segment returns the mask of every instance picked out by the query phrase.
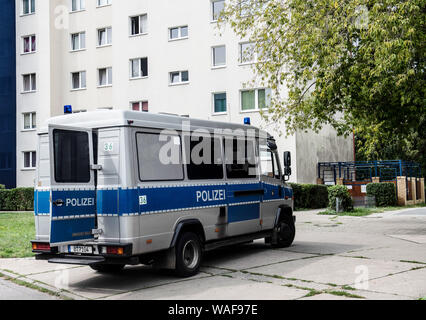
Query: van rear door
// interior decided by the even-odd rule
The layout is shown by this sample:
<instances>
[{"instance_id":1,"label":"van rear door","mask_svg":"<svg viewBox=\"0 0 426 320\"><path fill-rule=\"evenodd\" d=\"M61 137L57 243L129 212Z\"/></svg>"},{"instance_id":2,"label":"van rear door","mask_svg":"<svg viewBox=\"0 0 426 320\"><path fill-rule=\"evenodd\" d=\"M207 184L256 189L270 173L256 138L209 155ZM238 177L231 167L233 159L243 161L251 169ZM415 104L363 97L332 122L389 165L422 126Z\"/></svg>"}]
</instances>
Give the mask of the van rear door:
<instances>
[{"instance_id":1,"label":"van rear door","mask_svg":"<svg viewBox=\"0 0 426 320\"><path fill-rule=\"evenodd\" d=\"M94 239L93 232L95 228L96 212L96 195L94 171L91 169L94 163L93 148L93 139L92 130L88 129L56 126L49 126L51 189L50 201L51 213L50 244L53 246L66 245L76 243L83 243Z\"/></svg>"}]
</instances>

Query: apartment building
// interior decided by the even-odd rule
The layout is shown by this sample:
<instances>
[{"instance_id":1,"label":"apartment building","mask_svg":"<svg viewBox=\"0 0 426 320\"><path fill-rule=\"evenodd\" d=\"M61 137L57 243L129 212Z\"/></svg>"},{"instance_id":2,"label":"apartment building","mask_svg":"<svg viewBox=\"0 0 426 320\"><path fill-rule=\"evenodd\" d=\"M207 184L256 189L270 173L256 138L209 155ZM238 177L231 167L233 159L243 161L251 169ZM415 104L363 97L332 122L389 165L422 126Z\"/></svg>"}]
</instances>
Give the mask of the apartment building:
<instances>
[{"instance_id":1,"label":"apartment building","mask_svg":"<svg viewBox=\"0 0 426 320\"><path fill-rule=\"evenodd\" d=\"M16 73L15 64L15 5L14 1L0 0L0 27L2 31L0 34L0 138L0 184L4 185L9 188L16 187L16 130L15 126L16 120L16 106L15 71Z\"/></svg>"},{"instance_id":2,"label":"apartment building","mask_svg":"<svg viewBox=\"0 0 426 320\"><path fill-rule=\"evenodd\" d=\"M32 186L34 182L34 171L36 160L37 129L47 118L64 114L64 106L71 105L73 112L84 112L100 109L123 109L156 113L171 113L204 119L240 123L249 116L252 124L266 129L277 138L280 151L293 151L293 181L306 182L315 182L317 161L345 161L353 159L353 140L338 137L333 130L326 128L320 134L300 133L286 139L282 134L286 128L264 123L258 111L267 107L270 90L263 87L247 88L246 83L253 79L252 65L256 60L256 54L248 54L251 44L245 39L240 39L226 26L219 28L216 20L224 5L224 0L122 0L16 0L17 90L17 180L18 186Z\"/></svg>"}]
</instances>

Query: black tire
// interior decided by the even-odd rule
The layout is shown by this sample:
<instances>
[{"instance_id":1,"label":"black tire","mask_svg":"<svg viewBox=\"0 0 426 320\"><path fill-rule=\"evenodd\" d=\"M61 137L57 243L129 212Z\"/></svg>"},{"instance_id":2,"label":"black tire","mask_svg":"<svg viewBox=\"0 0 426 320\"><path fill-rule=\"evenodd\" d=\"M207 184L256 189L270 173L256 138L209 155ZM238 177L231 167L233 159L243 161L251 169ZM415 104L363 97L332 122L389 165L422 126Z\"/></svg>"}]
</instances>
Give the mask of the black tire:
<instances>
[{"instance_id":1,"label":"black tire","mask_svg":"<svg viewBox=\"0 0 426 320\"><path fill-rule=\"evenodd\" d=\"M125 266L124 264L96 264L94 265L90 265L91 268L96 271L100 273L117 273L121 271L122 271Z\"/></svg>"},{"instance_id":2,"label":"black tire","mask_svg":"<svg viewBox=\"0 0 426 320\"><path fill-rule=\"evenodd\" d=\"M272 244L273 247L278 248L286 248L291 246L295 238L296 232L296 230L294 220L292 216L284 216L279 222L277 238L277 242L276 244Z\"/></svg>"},{"instance_id":3,"label":"black tire","mask_svg":"<svg viewBox=\"0 0 426 320\"><path fill-rule=\"evenodd\" d=\"M202 245L200 239L195 233L187 232L180 236L175 248L176 252L176 267L175 272L177 276L182 277L191 277L198 274L200 268L202 257Z\"/></svg>"}]
</instances>

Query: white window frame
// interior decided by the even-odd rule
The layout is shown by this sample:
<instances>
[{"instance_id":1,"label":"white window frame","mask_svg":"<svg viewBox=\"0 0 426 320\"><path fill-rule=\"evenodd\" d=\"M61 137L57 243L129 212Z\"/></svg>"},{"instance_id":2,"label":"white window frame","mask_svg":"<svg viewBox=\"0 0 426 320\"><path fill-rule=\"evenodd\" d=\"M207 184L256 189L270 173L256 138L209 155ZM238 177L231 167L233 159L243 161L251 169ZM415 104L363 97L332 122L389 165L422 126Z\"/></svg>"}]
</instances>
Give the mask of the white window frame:
<instances>
[{"instance_id":1,"label":"white window frame","mask_svg":"<svg viewBox=\"0 0 426 320\"><path fill-rule=\"evenodd\" d=\"M144 35L148 34L148 15L149 14L145 13L143 14L132 16L129 17L129 36L131 37L135 37ZM139 18L139 32L134 34L132 32L132 19L134 18ZM143 22L143 17L146 17L145 25L145 29L147 30L142 30L142 33L141 31L141 27L145 24L141 23Z\"/></svg>"},{"instance_id":2,"label":"white window frame","mask_svg":"<svg viewBox=\"0 0 426 320\"><path fill-rule=\"evenodd\" d=\"M83 70L84 71L80 71L72 72L71 75L71 91L75 91L86 90L87 88L87 72ZM79 86L78 88L74 88L73 86L74 84L73 79L73 75L78 73L79 75ZM83 88L82 83L82 75L84 72L85 82L84 80L85 85Z\"/></svg>"},{"instance_id":3,"label":"white window frame","mask_svg":"<svg viewBox=\"0 0 426 320\"><path fill-rule=\"evenodd\" d=\"M36 10L36 0L28 0L29 4L29 10L26 14L24 11L24 1L26 0L21 0L21 16L23 16L35 14ZM34 6L34 10L33 12L32 9ZM33 7L32 3L34 3L34 5Z\"/></svg>"},{"instance_id":4,"label":"white window frame","mask_svg":"<svg viewBox=\"0 0 426 320\"><path fill-rule=\"evenodd\" d=\"M130 80L132 80L148 78L149 74L149 61L148 57L139 57L141 58L136 58L130 59L129 63L131 64L129 65L130 71L130 76L129 74ZM138 76L133 76L133 61L136 61L134 60L139 60L139 63ZM141 68L142 62L141 64L142 59L146 59L147 61L147 75L142 75L142 71Z\"/></svg>"},{"instance_id":5,"label":"white window frame","mask_svg":"<svg viewBox=\"0 0 426 320\"><path fill-rule=\"evenodd\" d=\"M239 45L239 65L249 65L257 63L259 61L258 58L258 53L256 49L256 45L255 42L247 41L245 42L240 42ZM253 45L253 59L249 61L243 61L243 50L242 46L249 44Z\"/></svg>"},{"instance_id":6,"label":"white window frame","mask_svg":"<svg viewBox=\"0 0 426 320\"><path fill-rule=\"evenodd\" d=\"M271 98L272 94L272 90L269 88L257 88L253 89L241 89L240 91L240 95L239 100L240 98L240 113L247 113L263 111L267 111L269 107L267 104L268 93L269 94ZM255 109L243 110L243 103L242 94L243 92L247 92L250 91L255 91ZM266 104L265 108L260 109L259 106L259 91L261 90L265 90L265 104Z\"/></svg>"},{"instance_id":7,"label":"white window frame","mask_svg":"<svg viewBox=\"0 0 426 320\"><path fill-rule=\"evenodd\" d=\"M34 150L30 151L23 151L22 154L23 158L22 169L23 170L31 171L29 170L35 170L37 166L37 152ZM25 166L25 155L28 154L29 154L30 166L28 167ZM35 158L35 166L33 166L34 156Z\"/></svg>"},{"instance_id":8,"label":"white window frame","mask_svg":"<svg viewBox=\"0 0 426 320\"><path fill-rule=\"evenodd\" d=\"M72 33L70 35L71 46L71 50L69 51L74 52L86 50L86 45L87 41L86 32L84 31L80 32ZM74 43L73 40L73 36L78 35L79 39L79 41L78 39L79 47L78 49L74 49L73 47ZM82 46L82 36L84 33L84 46Z\"/></svg>"},{"instance_id":9,"label":"white window frame","mask_svg":"<svg viewBox=\"0 0 426 320\"><path fill-rule=\"evenodd\" d=\"M214 5L214 3L219 2L224 2L225 4L225 0L211 0L211 15L210 19L211 17L211 22L216 22L219 20L215 18Z\"/></svg>"},{"instance_id":10,"label":"white window frame","mask_svg":"<svg viewBox=\"0 0 426 320\"><path fill-rule=\"evenodd\" d=\"M30 54L36 53L37 51L37 38L36 34L32 34L30 35L22 36L22 50L21 54L25 55ZM25 51L25 39L27 39L28 37L30 41L29 45L30 51L26 52ZM35 39L35 50L33 50L32 45L32 40L33 36Z\"/></svg>"},{"instance_id":11,"label":"white window frame","mask_svg":"<svg viewBox=\"0 0 426 320\"><path fill-rule=\"evenodd\" d=\"M23 128L22 126L22 131L35 131L37 128L37 124L33 125L34 119L34 118L36 119L37 117L36 112L24 112L26 113L22 113L22 117L23 123L22 121ZM29 116L29 120L30 126L29 128L25 128L25 117L28 116Z\"/></svg>"},{"instance_id":12,"label":"white window frame","mask_svg":"<svg viewBox=\"0 0 426 320\"><path fill-rule=\"evenodd\" d=\"M228 93L225 91L219 91L217 92L213 92L212 95L212 114L215 115L227 115L228 113ZM226 111L224 112L216 112L215 109L215 95L219 95L220 94L225 94L226 96Z\"/></svg>"},{"instance_id":13,"label":"white window frame","mask_svg":"<svg viewBox=\"0 0 426 320\"><path fill-rule=\"evenodd\" d=\"M189 84L190 82L189 74L189 70L185 70L181 71L175 71L169 72L169 85L172 86L182 85ZM176 73L179 73L179 82L172 82L172 75ZM188 73L188 81L182 81L182 73L183 73L186 72Z\"/></svg>"},{"instance_id":14,"label":"white window frame","mask_svg":"<svg viewBox=\"0 0 426 320\"><path fill-rule=\"evenodd\" d=\"M106 67L102 68L98 68L97 72L98 76L97 82L98 86L96 87L100 88L111 87L112 85L112 77L113 79L112 72L112 67ZM106 84L101 84L100 81L101 80L100 73L103 70L105 70L106 78ZM108 72L109 68L111 71L111 80L110 77L110 73Z\"/></svg>"},{"instance_id":15,"label":"white window frame","mask_svg":"<svg viewBox=\"0 0 426 320\"><path fill-rule=\"evenodd\" d=\"M73 0L69 0L70 2L70 13L85 11L86 9L86 5L85 0L75 0L77 5L77 7L74 11L73 8Z\"/></svg>"},{"instance_id":16,"label":"white window frame","mask_svg":"<svg viewBox=\"0 0 426 320\"><path fill-rule=\"evenodd\" d=\"M211 47L211 53L212 65L212 69L225 68L226 68L227 64L227 52L226 45L219 45ZM222 48L222 46L225 50L225 62L226 63L222 64L215 65L215 49L220 48Z\"/></svg>"},{"instance_id":17,"label":"white window frame","mask_svg":"<svg viewBox=\"0 0 426 320\"><path fill-rule=\"evenodd\" d=\"M23 74L22 77L22 85L23 83L22 93L32 93L37 91L37 77L36 73L32 73L28 74ZM29 76L30 82L30 90L25 90L25 77L26 77ZM35 88L33 87L33 83L35 83Z\"/></svg>"},{"instance_id":18,"label":"white window frame","mask_svg":"<svg viewBox=\"0 0 426 320\"><path fill-rule=\"evenodd\" d=\"M100 8L112 5L112 0L97 0L97 8ZM104 1L105 3L103 4L100 2Z\"/></svg>"},{"instance_id":19,"label":"white window frame","mask_svg":"<svg viewBox=\"0 0 426 320\"><path fill-rule=\"evenodd\" d=\"M189 26L187 25L183 25L181 26L169 27L168 30L168 40L171 41L175 41L187 39L189 38ZM178 37L174 38L171 37L171 31L174 29L178 29ZM186 36L182 36L182 30L183 28L187 28L187 34Z\"/></svg>"},{"instance_id":20,"label":"white window frame","mask_svg":"<svg viewBox=\"0 0 426 320\"><path fill-rule=\"evenodd\" d=\"M106 27L100 28L97 29L97 48L108 47L106 46L111 46L113 41L112 34L112 27L110 26ZM106 43L104 44L100 44L100 32L102 31L104 30L106 39ZM110 42L107 41L110 39Z\"/></svg>"},{"instance_id":21,"label":"white window frame","mask_svg":"<svg viewBox=\"0 0 426 320\"><path fill-rule=\"evenodd\" d=\"M142 100L138 101L134 101L130 102L130 110L133 111L137 111L133 109L133 104L134 104L138 103L139 105L139 112L149 112L149 101L147 100ZM144 111L142 110L143 106L143 103L148 103L148 111Z\"/></svg>"}]
</instances>

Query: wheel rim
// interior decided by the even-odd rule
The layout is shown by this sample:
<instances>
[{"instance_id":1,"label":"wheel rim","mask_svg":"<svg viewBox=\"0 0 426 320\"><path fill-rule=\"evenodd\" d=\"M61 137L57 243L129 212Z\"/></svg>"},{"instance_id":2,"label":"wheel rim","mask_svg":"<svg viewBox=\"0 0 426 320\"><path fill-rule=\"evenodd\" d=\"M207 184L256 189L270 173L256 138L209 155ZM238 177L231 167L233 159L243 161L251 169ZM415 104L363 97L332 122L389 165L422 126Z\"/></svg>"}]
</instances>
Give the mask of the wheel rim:
<instances>
[{"instance_id":1,"label":"wheel rim","mask_svg":"<svg viewBox=\"0 0 426 320\"><path fill-rule=\"evenodd\" d=\"M193 269L197 266L199 258L199 253L198 246L196 242L192 240L189 240L185 245L183 249L183 258L185 267L189 269Z\"/></svg>"}]
</instances>

